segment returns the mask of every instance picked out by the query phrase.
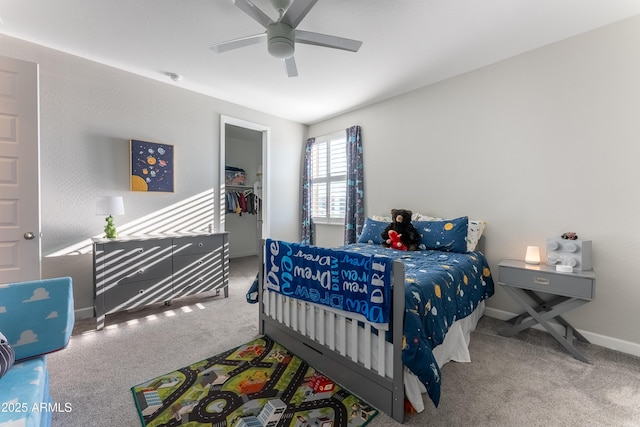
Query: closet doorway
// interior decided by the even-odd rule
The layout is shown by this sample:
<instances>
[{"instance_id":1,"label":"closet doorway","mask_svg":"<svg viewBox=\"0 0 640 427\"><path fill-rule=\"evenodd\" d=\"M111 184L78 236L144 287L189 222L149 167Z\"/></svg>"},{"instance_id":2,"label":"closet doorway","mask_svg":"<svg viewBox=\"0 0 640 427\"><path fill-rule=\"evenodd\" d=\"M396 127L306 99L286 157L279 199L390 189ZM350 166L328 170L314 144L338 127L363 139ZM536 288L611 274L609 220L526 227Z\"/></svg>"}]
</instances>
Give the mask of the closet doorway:
<instances>
[{"instance_id":1,"label":"closet doorway","mask_svg":"<svg viewBox=\"0 0 640 427\"><path fill-rule=\"evenodd\" d=\"M258 255L258 246L261 239L268 236L267 181L267 157L269 138L269 128L261 125L230 117L221 116L221 175L220 180L221 196L220 229L229 232L229 258L235 258Z\"/></svg>"}]
</instances>

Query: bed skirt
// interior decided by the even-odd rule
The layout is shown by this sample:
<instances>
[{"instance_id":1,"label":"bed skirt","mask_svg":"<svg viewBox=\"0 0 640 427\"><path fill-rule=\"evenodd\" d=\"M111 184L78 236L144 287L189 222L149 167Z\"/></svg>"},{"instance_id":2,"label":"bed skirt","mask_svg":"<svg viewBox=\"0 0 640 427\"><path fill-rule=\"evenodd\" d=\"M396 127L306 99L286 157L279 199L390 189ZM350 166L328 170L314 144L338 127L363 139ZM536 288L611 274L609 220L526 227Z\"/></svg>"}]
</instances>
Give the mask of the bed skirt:
<instances>
[{"instance_id":1,"label":"bed skirt","mask_svg":"<svg viewBox=\"0 0 640 427\"><path fill-rule=\"evenodd\" d=\"M456 321L448 331L442 344L434 348L433 353L440 368L445 364L451 361L467 363L471 361L470 354L468 348L470 340L470 334L476 327L478 322L484 313L485 303L483 300L472 314L463 319ZM405 395L416 411L421 412L425 409L422 394L426 393L426 389L418 377L414 374L405 366L404 369L404 375Z\"/></svg>"}]
</instances>

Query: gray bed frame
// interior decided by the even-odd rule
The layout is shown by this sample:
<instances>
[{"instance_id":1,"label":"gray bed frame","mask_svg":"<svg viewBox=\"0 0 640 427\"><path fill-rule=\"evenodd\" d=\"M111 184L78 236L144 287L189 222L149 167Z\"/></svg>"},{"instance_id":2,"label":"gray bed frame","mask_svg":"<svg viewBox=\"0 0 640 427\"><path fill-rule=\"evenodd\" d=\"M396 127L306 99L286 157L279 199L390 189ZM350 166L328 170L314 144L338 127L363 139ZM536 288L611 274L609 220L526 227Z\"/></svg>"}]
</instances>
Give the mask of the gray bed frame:
<instances>
[{"instance_id":1,"label":"gray bed frame","mask_svg":"<svg viewBox=\"0 0 640 427\"><path fill-rule=\"evenodd\" d=\"M259 328L260 334L268 336L305 361L314 368L398 422L404 423L404 381L403 364L401 356L403 345L404 301L404 265L399 261L394 261L392 268L393 296L391 331L393 348L393 378L381 375L327 347L292 329L265 313L264 307L263 286L265 266L264 257L264 248L265 244L264 240L260 243L259 302Z\"/></svg>"}]
</instances>

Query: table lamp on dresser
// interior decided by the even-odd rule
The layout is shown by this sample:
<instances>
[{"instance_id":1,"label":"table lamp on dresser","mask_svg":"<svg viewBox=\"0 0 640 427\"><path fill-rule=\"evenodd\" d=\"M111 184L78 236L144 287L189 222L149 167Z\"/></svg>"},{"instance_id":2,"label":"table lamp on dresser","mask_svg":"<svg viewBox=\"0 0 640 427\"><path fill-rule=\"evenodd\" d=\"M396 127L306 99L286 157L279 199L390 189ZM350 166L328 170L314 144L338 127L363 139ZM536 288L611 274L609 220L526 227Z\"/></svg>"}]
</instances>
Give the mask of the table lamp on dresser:
<instances>
[{"instance_id":1,"label":"table lamp on dresser","mask_svg":"<svg viewBox=\"0 0 640 427\"><path fill-rule=\"evenodd\" d=\"M96 215L107 215L105 220L107 224L106 224L104 229L105 235L104 237L110 239L118 238L116 228L113 221L113 215L125 215L123 196L102 196L97 199L96 206Z\"/></svg>"}]
</instances>

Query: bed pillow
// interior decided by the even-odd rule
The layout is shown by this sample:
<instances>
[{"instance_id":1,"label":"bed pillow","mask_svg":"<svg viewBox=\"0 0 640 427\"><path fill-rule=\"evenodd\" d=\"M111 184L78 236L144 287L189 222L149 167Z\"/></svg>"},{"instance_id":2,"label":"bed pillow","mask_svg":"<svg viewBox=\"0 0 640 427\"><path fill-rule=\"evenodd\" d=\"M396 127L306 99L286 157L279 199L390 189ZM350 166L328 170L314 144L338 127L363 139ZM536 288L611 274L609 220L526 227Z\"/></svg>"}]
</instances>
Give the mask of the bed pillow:
<instances>
[{"instance_id":1,"label":"bed pillow","mask_svg":"<svg viewBox=\"0 0 640 427\"><path fill-rule=\"evenodd\" d=\"M372 219L376 221L382 221L387 223L388 224L392 222L392 218L390 216L372 215L371 218ZM412 221L415 221L420 219L421 214L417 213L413 213L412 216Z\"/></svg>"},{"instance_id":2,"label":"bed pillow","mask_svg":"<svg viewBox=\"0 0 640 427\"><path fill-rule=\"evenodd\" d=\"M4 335L0 331L0 378L4 376L9 369L11 368L15 361L15 353L13 349L9 344L7 340Z\"/></svg>"},{"instance_id":3,"label":"bed pillow","mask_svg":"<svg viewBox=\"0 0 640 427\"><path fill-rule=\"evenodd\" d=\"M479 220L469 220L469 223L467 233L467 251L474 251L483 233L486 226L486 222Z\"/></svg>"},{"instance_id":4,"label":"bed pillow","mask_svg":"<svg viewBox=\"0 0 640 427\"><path fill-rule=\"evenodd\" d=\"M467 251L470 252L475 250L478 243L483 233L486 226L486 221L480 220L468 220L467 238L466 236L467 244ZM431 221L438 220L436 221L444 220L443 218L430 216L425 214L418 214L417 221Z\"/></svg>"},{"instance_id":5,"label":"bed pillow","mask_svg":"<svg viewBox=\"0 0 640 427\"><path fill-rule=\"evenodd\" d=\"M362 232L358 240L358 243L378 244L382 244L382 239L381 235L384 230L389 223L384 221L375 220L371 218L367 217L364 224Z\"/></svg>"},{"instance_id":6,"label":"bed pillow","mask_svg":"<svg viewBox=\"0 0 640 427\"><path fill-rule=\"evenodd\" d=\"M467 241L468 217L463 217L452 219L425 221L417 221L413 223L416 228L421 235L420 246L424 245L424 249L463 253L467 253Z\"/></svg>"}]
</instances>

